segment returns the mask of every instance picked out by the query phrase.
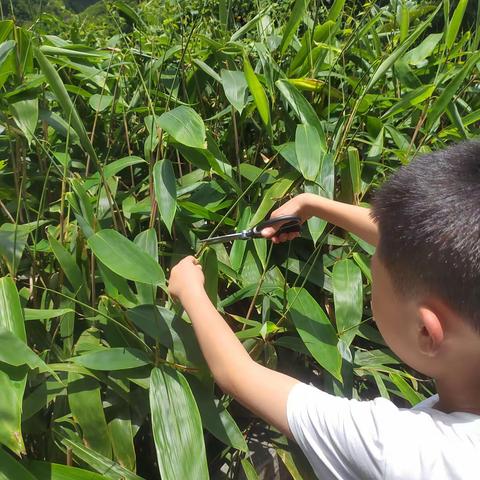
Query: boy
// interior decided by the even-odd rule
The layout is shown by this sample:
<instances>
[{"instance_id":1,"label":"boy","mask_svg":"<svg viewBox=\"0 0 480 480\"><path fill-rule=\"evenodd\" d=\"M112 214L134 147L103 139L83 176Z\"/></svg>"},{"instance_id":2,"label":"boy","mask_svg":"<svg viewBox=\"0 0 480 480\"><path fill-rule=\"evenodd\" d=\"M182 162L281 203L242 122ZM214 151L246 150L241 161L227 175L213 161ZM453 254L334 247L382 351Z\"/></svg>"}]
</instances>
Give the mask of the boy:
<instances>
[{"instance_id":1,"label":"boy","mask_svg":"<svg viewBox=\"0 0 480 480\"><path fill-rule=\"evenodd\" d=\"M411 409L398 408L391 402L381 397L371 401L358 401L335 397L278 372L270 370L254 362L209 300L203 288L204 276L194 256L187 257L171 270L169 293L182 303L191 320L203 353L216 381L224 391L298 443L320 479L480 479L480 142L466 142L450 148L418 158L398 170L375 195L372 211L307 194L297 196L272 213L272 217L288 214L300 216L303 221L315 215L350 231L378 247L372 259L372 312L379 329L391 349L406 363L418 371L435 379L439 393ZM261 233L275 243L293 239L298 233L275 235L275 228L267 228Z\"/></svg>"}]
</instances>

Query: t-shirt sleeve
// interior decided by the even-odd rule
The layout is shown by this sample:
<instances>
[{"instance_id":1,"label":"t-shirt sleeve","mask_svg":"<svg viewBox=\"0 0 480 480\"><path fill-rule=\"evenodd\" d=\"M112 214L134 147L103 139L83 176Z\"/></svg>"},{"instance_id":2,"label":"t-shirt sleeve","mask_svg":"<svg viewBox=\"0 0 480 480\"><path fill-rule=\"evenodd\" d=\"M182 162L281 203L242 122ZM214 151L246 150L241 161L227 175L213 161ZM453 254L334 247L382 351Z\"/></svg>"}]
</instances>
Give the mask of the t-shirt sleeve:
<instances>
[{"instance_id":1,"label":"t-shirt sleeve","mask_svg":"<svg viewBox=\"0 0 480 480\"><path fill-rule=\"evenodd\" d=\"M382 440L386 425L391 424L392 414L396 408L390 401L381 398L370 401L356 401L333 396L303 383L297 383L290 392L287 403L287 414L289 427L295 439L307 457L319 478L360 479L360 478L379 479L384 478L385 458Z\"/></svg>"}]
</instances>

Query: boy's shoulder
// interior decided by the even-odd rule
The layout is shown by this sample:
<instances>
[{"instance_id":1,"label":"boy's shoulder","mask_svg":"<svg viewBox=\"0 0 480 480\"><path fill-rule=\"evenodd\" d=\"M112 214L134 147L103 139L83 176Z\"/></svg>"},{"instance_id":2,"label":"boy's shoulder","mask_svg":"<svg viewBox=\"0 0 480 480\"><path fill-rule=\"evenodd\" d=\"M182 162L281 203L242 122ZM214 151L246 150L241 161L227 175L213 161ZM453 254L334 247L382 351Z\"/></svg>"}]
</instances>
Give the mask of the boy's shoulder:
<instances>
[{"instance_id":1,"label":"boy's shoulder","mask_svg":"<svg viewBox=\"0 0 480 480\"><path fill-rule=\"evenodd\" d=\"M287 405L287 417L292 434L321 478L407 478L411 479L432 478L473 478L480 467L480 416L462 412L448 414L434 409L439 397L433 396L411 409L398 408L389 399L379 398L369 401L350 400L333 396L306 384L297 383L290 392Z\"/></svg>"}]
</instances>

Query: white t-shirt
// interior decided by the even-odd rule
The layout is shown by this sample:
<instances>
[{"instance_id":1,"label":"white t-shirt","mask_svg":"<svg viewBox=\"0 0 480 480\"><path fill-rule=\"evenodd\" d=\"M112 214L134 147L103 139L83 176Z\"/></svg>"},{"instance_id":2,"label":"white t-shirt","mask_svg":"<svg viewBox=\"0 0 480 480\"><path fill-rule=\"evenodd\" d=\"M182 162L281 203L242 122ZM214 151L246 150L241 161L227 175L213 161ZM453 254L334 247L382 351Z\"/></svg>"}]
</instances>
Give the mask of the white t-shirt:
<instances>
[{"instance_id":1,"label":"white t-shirt","mask_svg":"<svg viewBox=\"0 0 480 480\"><path fill-rule=\"evenodd\" d=\"M289 427L295 439L307 457L318 478L322 480L332 479L353 480L369 479L436 480L458 480L480 479L480 416L470 413L458 412L447 414L435 409L438 395L431 397L410 409L397 408L390 400L380 398L370 401L350 400L333 396L303 383L297 383L290 392L287 403L287 412Z\"/></svg>"}]
</instances>

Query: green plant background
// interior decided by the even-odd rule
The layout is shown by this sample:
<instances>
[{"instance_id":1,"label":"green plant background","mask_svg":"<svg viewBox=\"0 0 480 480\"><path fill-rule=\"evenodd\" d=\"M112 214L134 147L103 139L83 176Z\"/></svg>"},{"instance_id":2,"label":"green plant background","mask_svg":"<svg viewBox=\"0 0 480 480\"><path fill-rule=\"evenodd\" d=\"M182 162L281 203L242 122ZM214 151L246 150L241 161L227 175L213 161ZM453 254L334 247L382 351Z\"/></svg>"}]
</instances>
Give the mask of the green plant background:
<instances>
[{"instance_id":1,"label":"green plant background","mask_svg":"<svg viewBox=\"0 0 480 480\"><path fill-rule=\"evenodd\" d=\"M474 1L416 2L412 0L371 3L336 1L222 2L101 2L77 15L58 2L60 10L28 11L12 20L11 2L2 2L4 19L0 23L0 393L0 478L45 479L156 479L315 478L297 447L215 388L187 318L165 293L169 268L188 253L201 255L208 293L254 359L340 396L367 399L382 395L407 408L435 391L432 382L407 368L386 347L372 321L370 307L372 246L316 218L305 224L301 238L278 246L261 239L202 249L199 239L255 225L285 200L304 191L364 206L387 176L415 156L479 134L480 16Z\"/></svg>"}]
</instances>

